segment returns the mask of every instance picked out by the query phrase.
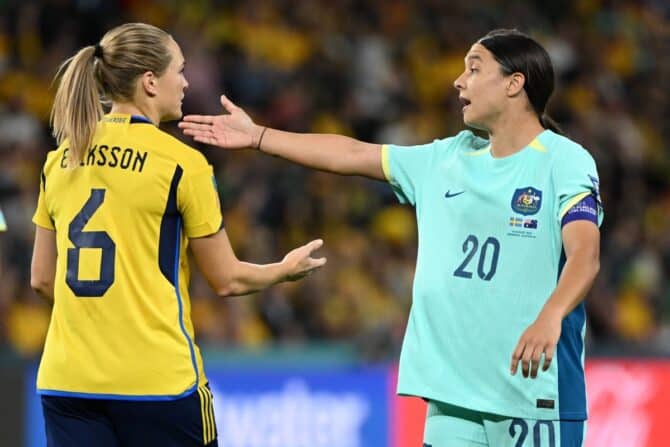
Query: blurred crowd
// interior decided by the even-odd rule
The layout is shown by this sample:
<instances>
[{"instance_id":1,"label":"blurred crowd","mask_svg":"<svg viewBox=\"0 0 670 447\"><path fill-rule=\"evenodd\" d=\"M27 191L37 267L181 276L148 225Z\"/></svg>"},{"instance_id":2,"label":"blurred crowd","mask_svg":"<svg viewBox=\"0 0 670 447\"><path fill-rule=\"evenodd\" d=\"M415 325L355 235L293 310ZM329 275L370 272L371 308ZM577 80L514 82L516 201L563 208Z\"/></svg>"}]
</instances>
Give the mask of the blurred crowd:
<instances>
[{"instance_id":1,"label":"blurred crowd","mask_svg":"<svg viewBox=\"0 0 670 447\"><path fill-rule=\"evenodd\" d=\"M164 0L4 1L0 3L0 200L9 231L0 235L0 346L27 358L40 353L51 309L30 290L29 275L34 226L31 222L38 191L39 173L47 151L55 147L47 121L54 92L51 82L59 64L83 46L96 43L109 28L127 21L148 22L170 31L183 49L189 86L184 105L185 113L218 113L221 92L251 113L257 122L287 130L342 133L376 143L415 144L455 134L463 126L453 81L463 69L463 57L472 43L491 29L515 27L536 37L550 52L557 75L557 88L548 110L568 135L591 151L599 167L606 218L602 231L601 273L588 298L588 340L594 352L609 347L670 353L670 149L670 10L670 3L662 0L575 0L562 2L481 0L467 2L379 0L248 0L235 2ZM250 349L274 345L297 345L318 341L352 343L367 360L395 358L407 320L416 252L416 227L413 209L398 205L389 187L382 182L317 173L250 151L226 152L200 146L215 168L228 235L239 258L254 262L274 262L293 247L318 237L324 238L328 266L302 282L285 284L251 296L226 299L217 298L193 268L192 313L198 341L204 345ZM163 128L184 140L172 123Z\"/></svg>"}]
</instances>

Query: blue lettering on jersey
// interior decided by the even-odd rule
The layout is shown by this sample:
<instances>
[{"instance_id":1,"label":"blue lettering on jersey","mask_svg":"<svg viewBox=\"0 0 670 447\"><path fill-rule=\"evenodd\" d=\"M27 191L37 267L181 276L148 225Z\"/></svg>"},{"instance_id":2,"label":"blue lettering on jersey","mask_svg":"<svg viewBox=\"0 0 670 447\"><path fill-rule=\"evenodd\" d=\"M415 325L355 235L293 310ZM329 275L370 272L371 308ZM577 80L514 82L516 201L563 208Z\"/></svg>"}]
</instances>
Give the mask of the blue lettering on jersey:
<instances>
[{"instance_id":1,"label":"blue lettering on jersey","mask_svg":"<svg viewBox=\"0 0 670 447\"><path fill-rule=\"evenodd\" d=\"M524 215L532 215L538 213L541 207L542 195L542 191L529 186L515 190L512 198L511 205L512 209L517 213Z\"/></svg>"}]
</instances>

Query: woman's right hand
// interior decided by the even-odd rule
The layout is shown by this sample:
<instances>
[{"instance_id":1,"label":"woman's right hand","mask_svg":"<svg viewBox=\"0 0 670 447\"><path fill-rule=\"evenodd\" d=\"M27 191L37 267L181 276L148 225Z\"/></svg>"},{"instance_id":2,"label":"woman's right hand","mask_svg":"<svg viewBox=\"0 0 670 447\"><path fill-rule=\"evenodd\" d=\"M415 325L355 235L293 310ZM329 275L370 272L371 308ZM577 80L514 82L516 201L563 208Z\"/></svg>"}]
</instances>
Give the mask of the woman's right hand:
<instances>
[{"instance_id":1,"label":"woman's right hand","mask_svg":"<svg viewBox=\"0 0 670 447\"><path fill-rule=\"evenodd\" d=\"M256 148L264 128L255 124L245 111L237 106L224 95L219 98L222 105L227 114L217 115L186 115L178 125L185 135L191 136L198 142L229 149Z\"/></svg>"},{"instance_id":2,"label":"woman's right hand","mask_svg":"<svg viewBox=\"0 0 670 447\"><path fill-rule=\"evenodd\" d=\"M289 252L284 258L282 263L286 268L286 273L284 277L284 281L296 281L312 273L326 264L326 257L316 258L311 257L312 253L318 249L323 245L323 240L318 239L310 242Z\"/></svg>"}]
</instances>

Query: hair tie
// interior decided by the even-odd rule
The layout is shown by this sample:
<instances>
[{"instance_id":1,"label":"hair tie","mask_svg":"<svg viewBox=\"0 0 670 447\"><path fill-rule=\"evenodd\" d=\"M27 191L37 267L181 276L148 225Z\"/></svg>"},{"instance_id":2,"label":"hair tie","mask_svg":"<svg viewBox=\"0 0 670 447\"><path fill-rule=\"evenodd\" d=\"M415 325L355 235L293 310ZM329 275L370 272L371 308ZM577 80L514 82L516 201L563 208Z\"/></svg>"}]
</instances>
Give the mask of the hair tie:
<instances>
[{"instance_id":1,"label":"hair tie","mask_svg":"<svg viewBox=\"0 0 670 447\"><path fill-rule=\"evenodd\" d=\"M103 50L102 46L98 43L96 43L94 47L94 57L101 59L103 58Z\"/></svg>"}]
</instances>

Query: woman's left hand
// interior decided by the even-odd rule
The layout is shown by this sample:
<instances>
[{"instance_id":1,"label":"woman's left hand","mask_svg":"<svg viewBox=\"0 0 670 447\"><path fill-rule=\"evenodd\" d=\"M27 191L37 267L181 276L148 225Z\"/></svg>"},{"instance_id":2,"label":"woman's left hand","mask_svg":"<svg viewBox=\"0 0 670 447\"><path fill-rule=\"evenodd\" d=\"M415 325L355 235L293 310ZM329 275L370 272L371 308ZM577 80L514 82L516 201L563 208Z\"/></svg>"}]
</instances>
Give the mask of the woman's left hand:
<instances>
[{"instance_id":1,"label":"woman's left hand","mask_svg":"<svg viewBox=\"0 0 670 447\"><path fill-rule=\"evenodd\" d=\"M513 376L516 372L520 361L522 365L522 373L524 377L536 378L539 366L543 355L544 355L543 371L548 370L552 362L561 333L562 317L557 314L547 314L541 313L535 322L528 327L521 336L517 345L513 352L510 371Z\"/></svg>"}]
</instances>

